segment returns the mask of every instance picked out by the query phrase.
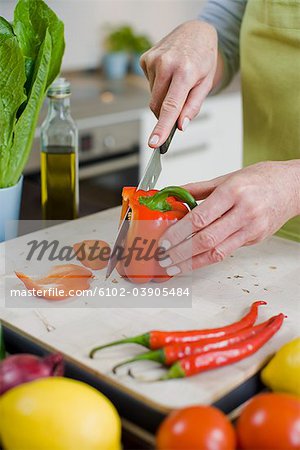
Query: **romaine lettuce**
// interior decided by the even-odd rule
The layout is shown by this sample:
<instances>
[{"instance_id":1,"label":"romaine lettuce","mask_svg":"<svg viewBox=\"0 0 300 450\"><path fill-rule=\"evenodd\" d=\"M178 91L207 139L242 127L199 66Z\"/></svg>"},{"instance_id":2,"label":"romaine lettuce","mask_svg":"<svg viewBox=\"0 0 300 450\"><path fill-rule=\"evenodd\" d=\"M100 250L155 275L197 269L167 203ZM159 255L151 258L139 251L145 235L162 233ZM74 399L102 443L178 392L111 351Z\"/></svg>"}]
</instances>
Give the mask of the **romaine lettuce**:
<instances>
[{"instance_id":1,"label":"romaine lettuce","mask_svg":"<svg viewBox=\"0 0 300 450\"><path fill-rule=\"evenodd\" d=\"M35 129L41 107L48 87L59 73L64 50L64 26L51 9L41 0L19 0L15 12L13 24L9 24L4 18L0 17L0 188L12 186L17 183L22 173L30 152L34 136Z\"/></svg>"}]
</instances>

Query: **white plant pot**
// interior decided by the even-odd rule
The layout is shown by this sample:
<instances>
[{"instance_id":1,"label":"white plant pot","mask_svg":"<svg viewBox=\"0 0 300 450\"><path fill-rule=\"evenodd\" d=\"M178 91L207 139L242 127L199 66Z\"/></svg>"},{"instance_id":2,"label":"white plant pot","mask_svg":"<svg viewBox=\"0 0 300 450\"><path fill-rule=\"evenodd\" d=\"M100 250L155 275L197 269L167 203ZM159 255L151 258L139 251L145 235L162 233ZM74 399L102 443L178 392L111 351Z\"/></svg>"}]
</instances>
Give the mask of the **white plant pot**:
<instances>
[{"instance_id":1,"label":"white plant pot","mask_svg":"<svg viewBox=\"0 0 300 450\"><path fill-rule=\"evenodd\" d=\"M23 175L17 184L11 187L5 188L0 188L0 242L9 239L16 237L18 232L18 225L16 221L19 219L21 199L22 194L23 180Z\"/></svg>"}]
</instances>

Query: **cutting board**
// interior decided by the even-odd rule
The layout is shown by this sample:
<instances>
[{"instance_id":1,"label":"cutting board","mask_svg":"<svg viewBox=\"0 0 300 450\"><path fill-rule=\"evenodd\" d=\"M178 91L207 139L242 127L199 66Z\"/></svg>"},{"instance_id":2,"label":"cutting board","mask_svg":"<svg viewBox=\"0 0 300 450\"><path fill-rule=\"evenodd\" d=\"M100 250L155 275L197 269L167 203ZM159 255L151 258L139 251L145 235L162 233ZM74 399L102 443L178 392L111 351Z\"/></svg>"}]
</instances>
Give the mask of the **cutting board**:
<instances>
[{"instance_id":1,"label":"cutting board","mask_svg":"<svg viewBox=\"0 0 300 450\"><path fill-rule=\"evenodd\" d=\"M55 239L59 235L59 240L70 244L86 239L106 239L111 245L115 235L119 213L119 209L112 209L92 216L39 231L30 236L24 236L0 245L2 284L0 316L5 325L32 339L40 345L62 352L71 360L119 390L161 412L165 413L172 409L194 404L212 404L257 372L271 355L283 344L299 334L300 314L300 245L294 242L273 237L258 245L243 248L223 262L194 272L191 282L192 301L187 300L186 307L161 307L148 299L147 307L137 299L136 307L119 307L105 308L101 307L102 298L78 298L57 302L49 302L35 298L22 298L15 304L5 294L4 280L16 289L22 289L24 285L15 277L14 270L28 272L31 267L24 259L24 248L30 239ZM216 327L228 324L241 318L248 310L252 302L258 299L265 299L269 304L259 309L259 322L282 311L288 316L281 330L260 350L254 355L233 365L201 374L191 378L161 382L135 380L128 376L125 369L114 375L111 370L114 365L142 351L142 347L127 345L107 349L99 353L93 361L87 357L91 347L127 336L136 335L152 329L184 329ZM92 285L100 287L128 287L129 283L114 274L108 281L104 281L105 271L98 271ZM154 363L140 362L132 369L139 378L163 372Z\"/></svg>"}]
</instances>

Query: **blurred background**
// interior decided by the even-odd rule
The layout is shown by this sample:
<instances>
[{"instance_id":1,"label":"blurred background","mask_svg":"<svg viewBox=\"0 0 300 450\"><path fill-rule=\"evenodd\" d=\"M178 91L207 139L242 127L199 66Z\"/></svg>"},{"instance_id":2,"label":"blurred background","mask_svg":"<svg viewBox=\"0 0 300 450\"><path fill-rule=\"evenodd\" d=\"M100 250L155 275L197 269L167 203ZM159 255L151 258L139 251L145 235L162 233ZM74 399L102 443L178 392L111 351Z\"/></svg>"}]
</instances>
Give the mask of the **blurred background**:
<instances>
[{"instance_id":1,"label":"blurred background","mask_svg":"<svg viewBox=\"0 0 300 450\"><path fill-rule=\"evenodd\" d=\"M104 52L102 44L106 34L105 30L107 26L118 26L123 23L130 24L137 32L148 35L155 42L161 38L179 24L185 21L196 17L204 2L203 0L94 0L47 0L47 4L58 14L65 24L67 46L63 66L64 70L74 70L98 67L100 59ZM14 7L17 1L11 0L0 0L1 10L1 16L11 18Z\"/></svg>"},{"instance_id":2,"label":"blurred background","mask_svg":"<svg viewBox=\"0 0 300 450\"><path fill-rule=\"evenodd\" d=\"M139 66L140 55L183 21L196 18L206 1L198 0L46 0L65 23L66 39L66 50L63 65L63 75L72 83L71 112L79 130L79 140L80 216L86 215L121 204L121 192L124 185L136 185L151 153L147 146L147 141L155 120L148 107L150 95L147 81ZM190 125L185 133L177 132L170 150L163 159L163 171L157 187L208 179L239 168L241 164L242 154L241 97L238 77L224 92L207 100L200 114ZM26 169L21 218L26 219L39 219L41 215L40 184L40 150L39 129L37 129L34 147ZM0 14L11 19L16 0L0 0ZM47 113L47 102L40 117L40 124Z\"/></svg>"}]
</instances>

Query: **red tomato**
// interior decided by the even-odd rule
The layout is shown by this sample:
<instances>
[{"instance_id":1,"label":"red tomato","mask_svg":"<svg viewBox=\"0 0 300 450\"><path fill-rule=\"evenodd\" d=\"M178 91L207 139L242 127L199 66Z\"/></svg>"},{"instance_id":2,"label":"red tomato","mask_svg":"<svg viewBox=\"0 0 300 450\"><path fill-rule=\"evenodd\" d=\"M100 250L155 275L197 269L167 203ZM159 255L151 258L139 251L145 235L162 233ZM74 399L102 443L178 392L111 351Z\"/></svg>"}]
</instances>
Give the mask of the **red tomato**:
<instances>
[{"instance_id":1,"label":"red tomato","mask_svg":"<svg viewBox=\"0 0 300 450\"><path fill-rule=\"evenodd\" d=\"M237 423L237 434L239 446L244 450L281 450L300 449L300 400L293 396L288 394L278 393L267 393L258 395L252 399L243 411Z\"/></svg>"},{"instance_id":2,"label":"red tomato","mask_svg":"<svg viewBox=\"0 0 300 450\"><path fill-rule=\"evenodd\" d=\"M93 270L100 270L107 267L110 254L110 247L108 243L104 241L100 240L85 240L75 244L73 246L74 251L77 253L77 258L84 266L89 268Z\"/></svg>"},{"instance_id":3,"label":"red tomato","mask_svg":"<svg viewBox=\"0 0 300 450\"><path fill-rule=\"evenodd\" d=\"M157 434L156 441L158 450L235 450L235 432L230 422L223 413L214 407L206 406L195 406L179 410L172 413L164 420L159 429Z\"/></svg>"}]
</instances>

